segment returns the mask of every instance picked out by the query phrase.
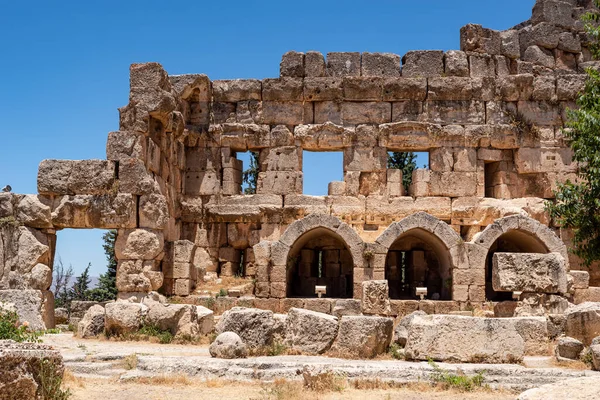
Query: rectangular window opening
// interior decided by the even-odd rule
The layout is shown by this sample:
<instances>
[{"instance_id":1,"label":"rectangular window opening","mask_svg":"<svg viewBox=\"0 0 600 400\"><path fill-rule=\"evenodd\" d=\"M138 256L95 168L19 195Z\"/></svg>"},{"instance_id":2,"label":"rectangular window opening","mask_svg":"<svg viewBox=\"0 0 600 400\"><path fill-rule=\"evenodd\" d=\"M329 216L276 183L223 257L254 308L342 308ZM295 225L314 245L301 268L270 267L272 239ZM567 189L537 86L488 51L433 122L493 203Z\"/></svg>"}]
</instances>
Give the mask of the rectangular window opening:
<instances>
[{"instance_id":1,"label":"rectangular window opening","mask_svg":"<svg viewBox=\"0 0 600 400\"><path fill-rule=\"evenodd\" d=\"M388 164L387 166L388 170L392 170L397 169L402 171L402 185L405 193L409 193L409 188L413 182L413 171L418 170L429 170L429 152L416 152L388 151ZM393 174L388 174L388 184L392 184L398 182L392 179L400 179L400 177L395 178Z\"/></svg>"},{"instance_id":2,"label":"rectangular window opening","mask_svg":"<svg viewBox=\"0 0 600 400\"><path fill-rule=\"evenodd\" d=\"M224 194L255 194L257 186L259 167L258 157L260 153L251 151L245 152L231 152L235 159L230 166L224 166L223 171L223 182Z\"/></svg>"},{"instance_id":3,"label":"rectangular window opening","mask_svg":"<svg viewBox=\"0 0 600 400\"><path fill-rule=\"evenodd\" d=\"M308 195L321 196L343 194L344 181L343 162L343 152L315 152L304 150L302 155L303 175L303 194ZM338 185L329 185L333 182L343 182Z\"/></svg>"}]
</instances>

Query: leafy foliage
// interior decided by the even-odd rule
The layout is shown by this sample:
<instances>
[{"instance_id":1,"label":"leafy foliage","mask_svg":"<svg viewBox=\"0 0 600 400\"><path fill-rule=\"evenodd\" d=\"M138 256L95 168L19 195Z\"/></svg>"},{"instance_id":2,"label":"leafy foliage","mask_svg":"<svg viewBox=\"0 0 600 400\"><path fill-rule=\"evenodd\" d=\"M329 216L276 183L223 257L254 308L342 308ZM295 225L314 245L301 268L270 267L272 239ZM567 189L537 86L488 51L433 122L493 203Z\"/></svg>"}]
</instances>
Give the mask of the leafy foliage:
<instances>
[{"instance_id":1,"label":"leafy foliage","mask_svg":"<svg viewBox=\"0 0 600 400\"><path fill-rule=\"evenodd\" d=\"M388 168L395 169L399 169L402 171L402 175L403 185L406 192L408 192L409 187L412 182L412 173L416 168L416 160L417 156L412 152L394 152L390 155L388 155Z\"/></svg>"},{"instance_id":2,"label":"leafy foliage","mask_svg":"<svg viewBox=\"0 0 600 400\"><path fill-rule=\"evenodd\" d=\"M577 182L568 181L563 184L559 184L556 193L556 203L547 202L546 207L550 214L562 227L573 229L573 253L581 258L584 263L589 266L593 262L600 259L600 134L600 72L591 68L586 71L588 76L584 91L577 100L578 110L568 110L568 119L563 133L573 151L573 158L578 164L578 177ZM593 55L598 58L600 54L600 18L597 10L585 14L583 18L587 32L594 40ZM600 1L595 0L596 7L600 6Z\"/></svg>"},{"instance_id":3,"label":"leafy foliage","mask_svg":"<svg viewBox=\"0 0 600 400\"><path fill-rule=\"evenodd\" d=\"M39 376L41 385L42 398L46 400L66 400L70 398L72 394L69 389L64 390L61 388L62 384L62 374L57 372L57 366L51 361L47 359L43 359L40 364Z\"/></svg>"},{"instance_id":4,"label":"leafy foliage","mask_svg":"<svg viewBox=\"0 0 600 400\"><path fill-rule=\"evenodd\" d=\"M39 336L41 336L42 332L33 332L28 329L28 323L24 322L23 324L19 323L19 316L15 311L7 310L0 308L0 340L13 340L17 342L39 342Z\"/></svg>"},{"instance_id":5,"label":"leafy foliage","mask_svg":"<svg viewBox=\"0 0 600 400\"><path fill-rule=\"evenodd\" d=\"M258 153L256 152L250 152L250 164L249 168L243 171L243 182L247 184L248 186L244 191L245 194L254 194L256 193L258 177L259 170Z\"/></svg>"},{"instance_id":6,"label":"leafy foliage","mask_svg":"<svg viewBox=\"0 0 600 400\"><path fill-rule=\"evenodd\" d=\"M91 266L90 262L80 276L76 277L75 283L72 285L70 296L70 300L87 300L89 290L89 286L92 280L89 277L89 270Z\"/></svg>"},{"instance_id":7,"label":"leafy foliage","mask_svg":"<svg viewBox=\"0 0 600 400\"><path fill-rule=\"evenodd\" d=\"M431 380L435 383L441 384L446 388L453 388L463 392L468 391L473 391L474 389L482 386L484 379L483 372L480 372L473 376L468 376L461 373L457 374L446 371L440 368L431 358L427 363L433 368L433 372L431 375Z\"/></svg>"},{"instance_id":8,"label":"leafy foliage","mask_svg":"<svg viewBox=\"0 0 600 400\"><path fill-rule=\"evenodd\" d=\"M59 256L58 259L55 263L54 268L54 287L55 307L68 307L70 304L70 293L68 285L73 275L73 269L71 265L66 270L61 258Z\"/></svg>"}]
</instances>

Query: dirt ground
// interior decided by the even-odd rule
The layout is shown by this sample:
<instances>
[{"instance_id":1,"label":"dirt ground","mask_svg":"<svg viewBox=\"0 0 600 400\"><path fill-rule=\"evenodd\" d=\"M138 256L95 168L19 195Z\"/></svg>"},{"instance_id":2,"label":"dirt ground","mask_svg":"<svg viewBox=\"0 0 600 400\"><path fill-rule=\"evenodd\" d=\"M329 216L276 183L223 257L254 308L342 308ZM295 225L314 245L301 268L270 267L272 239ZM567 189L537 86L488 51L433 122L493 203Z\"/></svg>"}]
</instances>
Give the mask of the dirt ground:
<instances>
[{"instance_id":1,"label":"dirt ground","mask_svg":"<svg viewBox=\"0 0 600 400\"><path fill-rule=\"evenodd\" d=\"M178 383L171 378L164 381L152 382L128 382L104 379L90 379L72 378L65 384L73 394L71 400L103 400L114 399L137 400L181 400L204 399L269 400L330 400L337 399L360 400L375 399L390 400L394 399L411 400L464 400L502 400L515 399L516 395L506 392L477 391L469 393L464 393L453 391L440 390L424 385L416 385L406 388L361 390L353 388L344 388L343 390L317 393L304 389L300 383L286 381L269 384L229 382L215 380L206 382L195 382L182 377Z\"/></svg>"}]
</instances>

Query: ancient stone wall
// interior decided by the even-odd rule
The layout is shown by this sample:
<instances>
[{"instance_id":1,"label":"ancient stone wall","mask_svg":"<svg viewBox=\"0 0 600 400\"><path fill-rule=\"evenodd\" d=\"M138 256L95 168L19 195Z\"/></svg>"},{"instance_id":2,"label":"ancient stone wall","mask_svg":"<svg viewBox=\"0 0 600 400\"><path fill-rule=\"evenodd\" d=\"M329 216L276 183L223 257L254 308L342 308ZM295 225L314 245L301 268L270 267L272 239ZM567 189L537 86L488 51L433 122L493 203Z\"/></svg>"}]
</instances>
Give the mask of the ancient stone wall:
<instances>
[{"instance_id":1,"label":"ancient stone wall","mask_svg":"<svg viewBox=\"0 0 600 400\"><path fill-rule=\"evenodd\" d=\"M259 80L211 80L205 75L169 76L158 63L131 65L129 104L120 109L120 130L108 135L107 160L46 160L39 165L38 196L10 197L16 219L53 243L55 228L117 228L118 287L122 296L159 289L166 293L186 296L206 276L243 274L254 277L256 297L284 298L308 290L290 279L311 279L311 285L335 280L336 292L361 297L363 281L376 280L399 281L398 263L411 270L412 285L392 292L405 293L419 283L432 289L428 297L468 304L485 302L491 289L493 252L560 253L572 270L581 268L579 261L565 250L571 234L554 226L544 210L544 201L552 199L557 182L577 178L571 152L562 135L567 109L572 107L585 82L584 68L599 66L592 59L579 17L592 2L580 0L537 0L530 20L502 33L471 24L461 29L461 51L412 51L404 55L373 53L285 53L281 62L279 78ZM302 156L304 151L343 151L344 181L330 183L328 196L303 196ZM388 151L428 151L430 168L415 170L407 194L403 188L401 171L387 168ZM242 163L237 155L245 151L258 152L259 170L256 195L242 195ZM579 284L579 297L591 296L586 284ZM589 283L600 286L600 274L592 272Z\"/></svg>"}]
</instances>

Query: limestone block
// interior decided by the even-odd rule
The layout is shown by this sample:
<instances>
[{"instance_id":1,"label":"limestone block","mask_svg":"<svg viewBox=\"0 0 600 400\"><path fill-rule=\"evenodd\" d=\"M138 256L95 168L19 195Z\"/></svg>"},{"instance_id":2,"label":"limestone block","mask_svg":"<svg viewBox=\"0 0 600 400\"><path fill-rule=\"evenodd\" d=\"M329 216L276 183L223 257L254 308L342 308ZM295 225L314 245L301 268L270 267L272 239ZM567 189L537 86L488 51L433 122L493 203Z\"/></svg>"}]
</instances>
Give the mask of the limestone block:
<instances>
[{"instance_id":1,"label":"limestone block","mask_svg":"<svg viewBox=\"0 0 600 400\"><path fill-rule=\"evenodd\" d=\"M14 311L18 313L20 323L29 322L29 328L33 331L44 330L52 326L46 326L45 320L44 299L44 292L39 290L21 289L8 289L4 290L0 290L0 303L9 304L14 304Z\"/></svg>"},{"instance_id":2,"label":"limestone block","mask_svg":"<svg viewBox=\"0 0 600 400\"><path fill-rule=\"evenodd\" d=\"M519 32L516 30L509 30L500 32L500 36L502 43L502 54L510 59L516 59L520 58L520 41Z\"/></svg>"},{"instance_id":3,"label":"limestone block","mask_svg":"<svg viewBox=\"0 0 600 400\"><path fill-rule=\"evenodd\" d=\"M31 270L30 284L31 288L40 290L44 291L49 289L52 283L52 270L46 265L41 263L37 263Z\"/></svg>"},{"instance_id":4,"label":"limestone block","mask_svg":"<svg viewBox=\"0 0 600 400\"><path fill-rule=\"evenodd\" d=\"M437 77L442 75L444 71L443 57L444 53L441 51L409 51L402 59L403 64L402 71L402 75L405 77Z\"/></svg>"},{"instance_id":5,"label":"limestone block","mask_svg":"<svg viewBox=\"0 0 600 400\"><path fill-rule=\"evenodd\" d=\"M533 28L531 32L530 40L536 45L550 50L554 49L558 46L559 42L559 37L562 30L558 27L552 24L546 22L542 22L532 27Z\"/></svg>"},{"instance_id":6,"label":"limestone block","mask_svg":"<svg viewBox=\"0 0 600 400\"><path fill-rule=\"evenodd\" d=\"M493 259L492 282L495 291L515 291L545 293L567 293L567 281L565 261L562 256L557 253L544 254L522 253L495 253Z\"/></svg>"},{"instance_id":7,"label":"limestone block","mask_svg":"<svg viewBox=\"0 0 600 400\"><path fill-rule=\"evenodd\" d=\"M572 285L573 289L588 289L590 281L590 277L589 272L585 271L581 271L571 270L569 273L573 280L573 284Z\"/></svg>"},{"instance_id":8,"label":"limestone block","mask_svg":"<svg viewBox=\"0 0 600 400\"><path fill-rule=\"evenodd\" d=\"M305 76L305 57L304 53L293 51L289 51L284 54L281 61L280 66L280 77L288 77L301 78Z\"/></svg>"},{"instance_id":9,"label":"limestone block","mask_svg":"<svg viewBox=\"0 0 600 400\"><path fill-rule=\"evenodd\" d=\"M569 32L564 32L559 35L558 49L572 53L580 53L582 50L580 38L579 36L573 33Z\"/></svg>"},{"instance_id":10,"label":"limestone block","mask_svg":"<svg viewBox=\"0 0 600 400\"><path fill-rule=\"evenodd\" d=\"M203 172L186 172L184 179L184 193L188 195L213 195L219 193L221 185L218 173L214 171L207 171Z\"/></svg>"},{"instance_id":11,"label":"limestone block","mask_svg":"<svg viewBox=\"0 0 600 400\"><path fill-rule=\"evenodd\" d=\"M153 193L140 196L138 212L139 212L139 225L141 228L162 229L166 227L169 217L169 213L166 199L163 195Z\"/></svg>"},{"instance_id":12,"label":"limestone block","mask_svg":"<svg viewBox=\"0 0 600 400\"><path fill-rule=\"evenodd\" d=\"M163 249L164 241L162 232L148 229L125 229L119 231L115 245L115 252L117 259L124 260L130 259L145 260L151 260L157 257Z\"/></svg>"},{"instance_id":13,"label":"limestone block","mask_svg":"<svg viewBox=\"0 0 600 400\"><path fill-rule=\"evenodd\" d=\"M423 103L418 101L410 100L405 101L392 102L392 122L413 121L417 121L423 113Z\"/></svg>"},{"instance_id":14,"label":"limestone block","mask_svg":"<svg viewBox=\"0 0 600 400\"><path fill-rule=\"evenodd\" d=\"M477 188L477 180L475 172L440 172L430 171L430 194L436 196L460 197L473 196L476 194Z\"/></svg>"},{"instance_id":15,"label":"limestone block","mask_svg":"<svg viewBox=\"0 0 600 400\"><path fill-rule=\"evenodd\" d=\"M145 159L146 151L146 141L145 136L137 132L125 131L109 132L106 148L107 158L109 160L118 161L129 158Z\"/></svg>"},{"instance_id":16,"label":"limestone block","mask_svg":"<svg viewBox=\"0 0 600 400\"><path fill-rule=\"evenodd\" d=\"M384 80L383 95L383 101L396 101L407 100L424 101L427 95L427 78L415 78L399 77L397 78L389 78Z\"/></svg>"},{"instance_id":17,"label":"limestone block","mask_svg":"<svg viewBox=\"0 0 600 400\"><path fill-rule=\"evenodd\" d=\"M80 338L85 338L94 337L104 332L105 322L105 310L103 306L99 305L95 305L88 309L84 316L77 326L77 336Z\"/></svg>"},{"instance_id":18,"label":"limestone block","mask_svg":"<svg viewBox=\"0 0 600 400\"><path fill-rule=\"evenodd\" d=\"M521 359L541 341L540 335L532 334L532 327L537 328L540 323L545 323L545 319L525 318L478 318L449 315L428 315L415 317L410 325L405 351L408 359L425 360L429 358L439 361L464 362L513 363Z\"/></svg>"},{"instance_id":19,"label":"limestone block","mask_svg":"<svg viewBox=\"0 0 600 400\"><path fill-rule=\"evenodd\" d=\"M538 101L547 101L552 100L556 98L556 79L552 76L537 76L534 80L533 86L532 99Z\"/></svg>"},{"instance_id":20,"label":"limestone block","mask_svg":"<svg viewBox=\"0 0 600 400\"><path fill-rule=\"evenodd\" d=\"M382 124L391 122L391 104L384 102L342 102L342 109L343 121L345 125L370 124Z\"/></svg>"},{"instance_id":21,"label":"limestone block","mask_svg":"<svg viewBox=\"0 0 600 400\"><path fill-rule=\"evenodd\" d=\"M566 325L565 334L570 337L580 340L585 346L589 346L594 338L600 336L600 303L587 302L570 308L565 312L566 318Z\"/></svg>"},{"instance_id":22,"label":"limestone block","mask_svg":"<svg viewBox=\"0 0 600 400\"><path fill-rule=\"evenodd\" d=\"M357 52L333 52L327 54L326 75L332 77L355 76L359 76L361 68L361 55Z\"/></svg>"},{"instance_id":23,"label":"limestone block","mask_svg":"<svg viewBox=\"0 0 600 400\"><path fill-rule=\"evenodd\" d=\"M521 148L515 152L515 166L519 174L553 172L560 171L569 172L575 172L575 166L572 162L572 151L568 148Z\"/></svg>"},{"instance_id":24,"label":"limestone block","mask_svg":"<svg viewBox=\"0 0 600 400\"><path fill-rule=\"evenodd\" d=\"M312 51L308 51L305 55L304 63L305 73L305 77L321 77L325 76L325 61L324 57L320 52Z\"/></svg>"},{"instance_id":25,"label":"limestone block","mask_svg":"<svg viewBox=\"0 0 600 400\"><path fill-rule=\"evenodd\" d=\"M493 57L489 55L485 54L483 55L473 55L469 56L470 74L471 77L493 77L496 75L495 70L495 62Z\"/></svg>"},{"instance_id":26,"label":"limestone block","mask_svg":"<svg viewBox=\"0 0 600 400\"><path fill-rule=\"evenodd\" d=\"M262 83L262 97L263 101L300 101L304 100L303 93L303 79L287 78L280 78L278 79L264 79Z\"/></svg>"},{"instance_id":27,"label":"limestone block","mask_svg":"<svg viewBox=\"0 0 600 400\"><path fill-rule=\"evenodd\" d=\"M14 208L11 201L6 201L7 208L8 210L13 209L16 213L16 220L28 226L38 228L48 228L52 227L51 218L51 210L52 202L51 197L39 195L24 195L22 196L15 196L15 199L19 199ZM12 211L8 215L12 216ZM8 195L4 197L8 199Z\"/></svg>"},{"instance_id":28,"label":"limestone block","mask_svg":"<svg viewBox=\"0 0 600 400\"><path fill-rule=\"evenodd\" d=\"M344 149L344 171L374 171L384 169L386 168L388 155L386 149L382 147L352 147Z\"/></svg>"},{"instance_id":29,"label":"limestone block","mask_svg":"<svg viewBox=\"0 0 600 400\"><path fill-rule=\"evenodd\" d=\"M143 161L136 159L127 159L119 161L119 169L118 190L122 193L128 193L140 195L159 191L158 186L151 174L147 171Z\"/></svg>"},{"instance_id":30,"label":"limestone block","mask_svg":"<svg viewBox=\"0 0 600 400\"><path fill-rule=\"evenodd\" d=\"M387 280L374 281L368 281L362 282L362 312L365 314L370 314L389 315L391 311L389 297L389 289Z\"/></svg>"},{"instance_id":31,"label":"limestone block","mask_svg":"<svg viewBox=\"0 0 600 400\"><path fill-rule=\"evenodd\" d=\"M573 6L568 2L548 0L536 2L533 9L532 14L531 22L533 26L545 22L564 28L572 28L574 23L573 16Z\"/></svg>"},{"instance_id":32,"label":"limestone block","mask_svg":"<svg viewBox=\"0 0 600 400\"><path fill-rule=\"evenodd\" d=\"M548 68L555 68L555 59L552 53L548 50L541 48L538 46L533 45L528 47L524 54L523 59L524 61L533 63L533 64Z\"/></svg>"},{"instance_id":33,"label":"limestone block","mask_svg":"<svg viewBox=\"0 0 600 400\"><path fill-rule=\"evenodd\" d=\"M381 101L382 97L383 83L383 79L380 77L343 77L343 91L345 100L366 101Z\"/></svg>"},{"instance_id":34,"label":"limestone block","mask_svg":"<svg viewBox=\"0 0 600 400\"><path fill-rule=\"evenodd\" d=\"M142 326L144 318L149 308L143 304L137 303L132 303L124 301L118 301L116 302L106 304L105 309L105 328L107 333L116 335L134 332L138 330Z\"/></svg>"},{"instance_id":35,"label":"limestone block","mask_svg":"<svg viewBox=\"0 0 600 400\"><path fill-rule=\"evenodd\" d=\"M163 274L158 269L157 263L153 261L131 260L119 260L117 268L116 286L119 292L148 292L156 290L162 286L163 280Z\"/></svg>"},{"instance_id":36,"label":"limestone block","mask_svg":"<svg viewBox=\"0 0 600 400\"><path fill-rule=\"evenodd\" d=\"M511 75L500 78L497 82L497 96L504 101L508 101L529 100L532 96L534 84L534 76L529 74L523 74L519 75Z\"/></svg>"},{"instance_id":37,"label":"limestone block","mask_svg":"<svg viewBox=\"0 0 600 400\"><path fill-rule=\"evenodd\" d=\"M362 53L361 66L361 76L377 76L400 77L400 62L401 60L399 55L388 53Z\"/></svg>"},{"instance_id":38,"label":"limestone block","mask_svg":"<svg viewBox=\"0 0 600 400\"><path fill-rule=\"evenodd\" d=\"M302 168L302 149L295 146L287 146L285 147L274 147L261 151L259 157L260 171L300 171Z\"/></svg>"},{"instance_id":39,"label":"limestone block","mask_svg":"<svg viewBox=\"0 0 600 400\"><path fill-rule=\"evenodd\" d=\"M576 304L580 304L586 302L600 302L600 287L595 287L591 286L586 289L574 289L573 302Z\"/></svg>"},{"instance_id":40,"label":"limestone block","mask_svg":"<svg viewBox=\"0 0 600 400\"><path fill-rule=\"evenodd\" d=\"M256 348L268 345L272 342L274 325L273 313L272 311L249 308L235 307L223 313L215 328L216 333L230 332L234 332L240 336L245 344L252 348Z\"/></svg>"},{"instance_id":41,"label":"limestone block","mask_svg":"<svg viewBox=\"0 0 600 400\"><path fill-rule=\"evenodd\" d=\"M471 82L471 78L461 77L445 77L443 78L430 78L428 81L428 100L471 100L473 96Z\"/></svg>"},{"instance_id":42,"label":"limestone block","mask_svg":"<svg viewBox=\"0 0 600 400\"><path fill-rule=\"evenodd\" d=\"M282 171L270 171L268 172L260 172L258 177L257 188L257 193L262 194L278 194L282 195L302 193L302 179L303 175L302 172Z\"/></svg>"},{"instance_id":43,"label":"limestone block","mask_svg":"<svg viewBox=\"0 0 600 400\"><path fill-rule=\"evenodd\" d=\"M258 80L247 79L249 80L236 79L238 80L216 80L212 82L213 88L213 100L217 102L228 102L233 103L245 100L261 100L261 82Z\"/></svg>"},{"instance_id":44,"label":"limestone block","mask_svg":"<svg viewBox=\"0 0 600 400\"><path fill-rule=\"evenodd\" d=\"M343 78L337 77L315 77L313 78L306 78L304 81L304 98L308 101L333 101L343 99Z\"/></svg>"},{"instance_id":45,"label":"limestone block","mask_svg":"<svg viewBox=\"0 0 600 400\"><path fill-rule=\"evenodd\" d=\"M360 358L372 358L380 354L385 353L392 339L393 329L393 319L384 317L362 316L342 316L340 322L339 331L337 337L332 346L331 351Z\"/></svg>"},{"instance_id":46,"label":"limestone block","mask_svg":"<svg viewBox=\"0 0 600 400\"><path fill-rule=\"evenodd\" d=\"M306 123L312 123L313 119L313 112L311 103L297 102L265 101L263 101L263 118L262 123L269 125L298 125Z\"/></svg>"},{"instance_id":47,"label":"limestone block","mask_svg":"<svg viewBox=\"0 0 600 400\"><path fill-rule=\"evenodd\" d=\"M346 183L342 181L343 182L339 182L335 181L334 182L330 182L328 185L328 195L331 196L342 196L345 194L346 190Z\"/></svg>"},{"instance_id":48,"label":"limestone block","mask_svg":"<svg viewBox=\"0 0 600 400\"><path fill-rule=\"evenodd\" d=\"M338 331L338 318L327 314L297 308L293 308L289 310L286 322L286 336L285 343L293 349L297 349L308 354L320 354L329 349L337 335Z\"/></svg>"},{"instance_id":49,"label":"limestone block","mask_svg":"<svg viewBox=\"0 0 600 400\"><path fill-rule=\"evenodd\" d=\"M325 101L321 102L314 102L314 122L317 124L331 123L339 125L343 125L343 120L341 103L333 101Z\"/></svg>"},{"instance_id":50,"label":"limestone block","mask_svg":"<svg viewBox=\"0 0 600 400\"><path fill-rule=\"evenodd\" d=\"M573 100L577 99L578 95L584 90L587 77L587 75L576 75L562 75L557 77L557 94L558 100Z\"/></svg>"},{"instance_id":51,"label":"limestone block","mask_svg":"<svg viewBox=\"0 0 600 400\"><path fill-rule=\"evenodd\" d=\"M469 77L469 68L468 59L466 53L462 51L450 50L445 53L444 57L445 75L448 76Z\"/></svg>"},{"instance_id":52,"label":"limestone block","mask_svg":"<svg viewBox=\"0 0 600 400\"><path fill-rule=\"evenodd\" d=\"M485 124L485 104L480 101L425 101L424 112L430 122L438 124Z\"/></svg>"}]
</instances>

